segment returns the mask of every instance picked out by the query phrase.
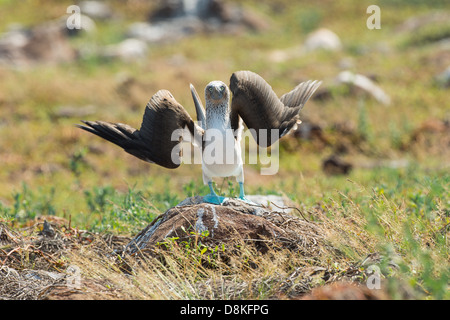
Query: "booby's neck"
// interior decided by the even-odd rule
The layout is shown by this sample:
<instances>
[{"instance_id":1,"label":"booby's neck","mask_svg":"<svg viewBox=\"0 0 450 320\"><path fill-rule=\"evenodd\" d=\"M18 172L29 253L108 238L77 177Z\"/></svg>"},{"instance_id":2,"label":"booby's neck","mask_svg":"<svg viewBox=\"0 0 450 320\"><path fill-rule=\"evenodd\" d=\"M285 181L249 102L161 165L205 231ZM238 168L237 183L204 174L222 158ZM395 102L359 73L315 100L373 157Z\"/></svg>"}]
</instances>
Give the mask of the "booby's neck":
<instances>
[{"instance_id":1,"label":"booby's neck","mask_svg":"<svg viewBox=\"0 0 450 320\"><path fill-rule=\"evenodd\" d=\"M211 101L206 101L206 129L210 129L212 128L222 130L231 129L230 116L229 108L228 103L215 103Z\"/></svg>"}]
</instances>

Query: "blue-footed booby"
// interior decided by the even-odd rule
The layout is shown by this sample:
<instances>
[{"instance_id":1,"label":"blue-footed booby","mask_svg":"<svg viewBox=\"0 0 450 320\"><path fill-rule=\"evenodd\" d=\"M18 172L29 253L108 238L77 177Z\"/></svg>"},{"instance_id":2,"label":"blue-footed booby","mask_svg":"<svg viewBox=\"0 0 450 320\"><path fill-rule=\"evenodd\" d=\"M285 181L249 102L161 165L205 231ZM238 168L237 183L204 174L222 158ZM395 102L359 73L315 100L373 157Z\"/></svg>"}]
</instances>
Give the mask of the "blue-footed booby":
<instances>
[{"instance_id":1,"label":"blue-footed booby","mask_svg":"<svg viewBox=\"0 0 450 320\"><path fill-rule=\"evenodd\" d=\"M177 168L181 163L181 141L186 140L181 132L186 128L194 138L191 142L202 147L202 170L204 183L209 185L210 193L204 197L204 201L220 205L226 198L218 196L214 191L212 183L214 177L235 177L240 187L239 199L250 202L245 198L243 164L240 143L244 122L250 130L259 147L269 147L300 124L299 113L305 104L320 85L321 81L310 81L302 82L291 91L278 98L270 85L259 75L250 71L238 71L232 74L229 87L221 81L212 81L205 87L205 109L193 85L190 85L198 122L194 122L182 105L178 103L168 90L160 90L152 96L146 107L141 126L139 130L125 124L100 121L81 121L85 124L76 126L103 138L121 147L127 152L145 161L157 164L166 168ZM230 104L230 91L233 95Z\"/></svg>"}]
</instances>

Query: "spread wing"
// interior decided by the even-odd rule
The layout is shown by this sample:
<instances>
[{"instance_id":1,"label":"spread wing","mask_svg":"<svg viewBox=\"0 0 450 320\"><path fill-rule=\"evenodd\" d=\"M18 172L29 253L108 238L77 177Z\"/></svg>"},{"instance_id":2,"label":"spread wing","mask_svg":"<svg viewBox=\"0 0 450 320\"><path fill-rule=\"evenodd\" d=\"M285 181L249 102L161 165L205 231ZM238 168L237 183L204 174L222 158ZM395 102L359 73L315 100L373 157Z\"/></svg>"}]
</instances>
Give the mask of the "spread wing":
<instances>
[{"instance_id":1,"label":"spread wing","mask_svg":"<svg viewBox=\"0 0 450 320\"><path fill-rule=\"evenodd\" d=\"M127 152L147 162L154 163L167 168L177 168L181 163L181 148L180 143L183 139L183 131L186 127L192 136L197 137L201 136L202 129L195 125L192 119L180 103L179 104L168 90L160 90L154 95L147 104L140 129L138 130L126 124L101 121L81 121L86 125L76 125L80 128L103 138L121 147Z\"/></svg>"},{"instance_id":2,"label":"spread wing","mask_svg":"<svg viewBox=\"0 0 450 320\"><path fill-rule=\"evenodd\" d=\"M307 81L300 84L290 92L284 95L279 99L269 84L259 75L250 71L239 71L232 74L230 81L230 89L233 94L230 117L233 130L239 129L239 116L243 120L260 146L267 147L271 145L286 134L300 122L299 117L299 112L321 83L318 81Z\"/></svg>"}]
</instances>

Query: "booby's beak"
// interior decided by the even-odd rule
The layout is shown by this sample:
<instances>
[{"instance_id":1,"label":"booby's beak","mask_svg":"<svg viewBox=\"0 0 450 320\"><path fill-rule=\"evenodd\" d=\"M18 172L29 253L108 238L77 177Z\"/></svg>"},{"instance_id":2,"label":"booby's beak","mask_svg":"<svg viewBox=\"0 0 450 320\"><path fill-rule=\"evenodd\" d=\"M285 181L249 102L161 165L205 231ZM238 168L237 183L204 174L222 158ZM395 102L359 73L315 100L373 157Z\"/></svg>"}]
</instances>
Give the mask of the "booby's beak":
<instances>
[{"instance_id":1,"label":"booby's beak","mask_svg":"<svg viewBox=\"0 0 450 320\"><path fill-rule=\"evenodd\" d=\"M207 90L209 91L209 95L211 99L216 101L221 100L223 99L226 91L226 87L225 86L220 84L218 85L210 85L212 84L208 85Z\"/></svg>"}]
</instances>

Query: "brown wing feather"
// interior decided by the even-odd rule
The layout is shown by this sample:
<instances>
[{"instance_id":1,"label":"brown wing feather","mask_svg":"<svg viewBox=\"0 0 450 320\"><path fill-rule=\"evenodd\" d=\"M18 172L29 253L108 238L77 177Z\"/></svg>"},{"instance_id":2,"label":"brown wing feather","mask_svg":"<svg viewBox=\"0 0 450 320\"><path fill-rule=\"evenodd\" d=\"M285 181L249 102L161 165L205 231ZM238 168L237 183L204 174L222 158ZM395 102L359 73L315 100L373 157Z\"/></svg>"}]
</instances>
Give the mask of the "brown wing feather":
<instances>
[{"instance_id":1,"label":"brown wing feather","mask_svg":"<svg viewBox=\"0 0 450 320\"><path fill-rule=\"evenodd\" d=\"M320 84L320 83L308 81L299 85L293 90L283 96L281 101L277 96L270 85L259 75L250 71L240 71L233 73L230 79L230 89L233 94L231 106L231 126L235 131L239 126L239 115L254 135L255 139L260 146L266 147L270 146L297 124L299 120L299 112ZM272 130L276 131L272 135Z\"/></svg>"},{"instance_id":2,"label":"brown wing feather","mask_svg":"<svg viewBox=\"0 0 450 320\"><path fill-rule=\"evenodd\" d=\"M180 164L180 153L181 130L175 131L178 129L182 129L187 126L192 135L194 135L195 126L193 120L185 110L167 90L160 90L151 98L146 107L141 126L139 130L122 123L113 123L101 121L81 121L86 125L76 125L80 128L97 135L121 147L127 152L145 161L157 164L167 168L177 168ZM180 135L173 135L174 132L179 132Z\"/></svg>"}]
</instances>

